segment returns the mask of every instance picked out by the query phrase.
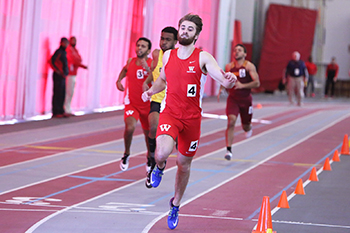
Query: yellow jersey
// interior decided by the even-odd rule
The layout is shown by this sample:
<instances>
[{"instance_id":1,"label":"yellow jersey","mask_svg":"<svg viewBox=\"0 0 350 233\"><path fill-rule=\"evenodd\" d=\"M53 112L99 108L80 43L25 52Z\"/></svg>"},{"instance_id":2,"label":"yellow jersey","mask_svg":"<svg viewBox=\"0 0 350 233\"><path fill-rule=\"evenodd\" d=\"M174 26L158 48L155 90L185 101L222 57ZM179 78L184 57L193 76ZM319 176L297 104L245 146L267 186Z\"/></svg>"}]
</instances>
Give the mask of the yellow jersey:
<instances>
[{"instance_id":1,"label":"yellow jersey","mask_svg":"<svg viewBox=\"0 0 350 233\"><path fill-rule=\"evenodd\" d=\"M153 82L155 82L159 76L163 65L162 60L163 55L163 51L160 49L159 53L157 66L155 68L152 73L153 77ZM165 90L162 91L156 94L152 95L151 100L152 101L159 103L161 103L165 95Z\"/></svg>"}]
</instances>

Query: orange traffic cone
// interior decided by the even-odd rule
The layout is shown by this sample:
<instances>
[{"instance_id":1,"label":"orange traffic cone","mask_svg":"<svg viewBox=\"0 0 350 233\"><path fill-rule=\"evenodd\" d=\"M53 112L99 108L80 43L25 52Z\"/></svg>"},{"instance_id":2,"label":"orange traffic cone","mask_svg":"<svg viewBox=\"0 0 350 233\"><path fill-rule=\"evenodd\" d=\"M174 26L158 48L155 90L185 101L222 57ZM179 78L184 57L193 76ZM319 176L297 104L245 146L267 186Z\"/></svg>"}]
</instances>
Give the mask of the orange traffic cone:
<instances>
[{"instance_id":1,"label":"orange traffic cone","mask_svg":"<svg viewBox=\"0 0 350 233\"><path fill-rule=\"evenodd\" d=\"M319 181L318 178L316 171L316 169L317 168L313 167L309 178L310 181Z\"/></svg>"},{"instance_id":2,"label":"orange traffic cone","mask_svg":"<svg viewBox=\"0 0 350 233\"><path fill-rule=\"evenodd\" d=\"M256 230L253 230L252 233L277 233L274 231L272 231L272 222L270 204L269 198L268 196L264 196L259 216L259 218Z\"/></svg>"},{"instance_id":3,"label":"orange traffic cone","mask_svg":"<svg viewBox=\"0 0 350 233\"><path fill-rule=\"evenodd\" d=\"M333 162L340 162L339 154L338 150L335 150L334 152L333 159L332 157Z\"/></svg>"},{"instance_id":4,"label":"orange traffic cone","mask_svg":"<svg viewBox=\"0 0 350 233\"><path fill-rule=\"evenodd\" d=\"M259 102L256 106L257 109L261 109L262 107L262 106Z\"/></svg>"},{"instance_id":5,"label":"orange traffic cone","mask_svg":"<svg viewBox=\"0 0 350 233\"><path fill-rule=\"evenodd\" d=\"M326 158L323 168L323 170L326 170L331 171L332 170L330 165L329 158Z\"/></svg>"},{"instance_id":6,"label":"orange traffic cone","mask_svg":"<svg viewBox=\"0 0 350 233\"><path fill-rule=\"evenodd\" d=\"M289 205L286 192L285 189L282 193L277 207L284 208L290 208Z\"/></svg>"},{"instance_id":7,"label":"orange traffic cone","mask_svg":"<svg viewBox=\"0 0 350 233\"><path fill-rule=\"evenodd\" d=\"M345 133L342 146L341 151L341 153L339 154L346 155L350 155L349 150L349 144L348 135L346 134Z\"/></svg>"},{"instance_id":8,"label":"orange traffic cone","mask_svg":"<svg viewBox=\"0 0 350 233\"><path fill-rule=\"evenodd\" d=\"M302 179L299 179L299 180L296 187L295 194L304 195L305 195L305 193L303 185Z\"/></svg>"}]
</instances>

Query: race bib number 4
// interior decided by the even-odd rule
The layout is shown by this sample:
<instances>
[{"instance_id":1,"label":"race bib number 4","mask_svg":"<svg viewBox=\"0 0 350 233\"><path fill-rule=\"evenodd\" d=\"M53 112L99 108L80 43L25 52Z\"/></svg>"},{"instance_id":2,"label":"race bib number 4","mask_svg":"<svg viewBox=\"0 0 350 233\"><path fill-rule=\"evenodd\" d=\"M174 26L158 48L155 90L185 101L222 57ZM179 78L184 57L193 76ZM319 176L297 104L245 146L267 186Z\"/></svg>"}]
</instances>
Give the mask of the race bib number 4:
<instances>
[{"instance_id":1,"label":"race bib number 4","mask_svg":"<svg viewBox=\"0 0 350 233\"><path fill-rule=\"evenodd\" d=\"M195 97L196 95L197 90L196 85L197 84L188 84L187 93L187 97Z\"/></svg>"},{"instance_id":2,"label":"race bib number 4","mask_svg":"<svg viewBox=\"0 0 350 233\"><path fill-rule=\"evenodd\" d=\"M191 152L196 151L198 146L198 140L196 141L192 141L190 147L188 151Z\"/></svg>"}]
</instances>

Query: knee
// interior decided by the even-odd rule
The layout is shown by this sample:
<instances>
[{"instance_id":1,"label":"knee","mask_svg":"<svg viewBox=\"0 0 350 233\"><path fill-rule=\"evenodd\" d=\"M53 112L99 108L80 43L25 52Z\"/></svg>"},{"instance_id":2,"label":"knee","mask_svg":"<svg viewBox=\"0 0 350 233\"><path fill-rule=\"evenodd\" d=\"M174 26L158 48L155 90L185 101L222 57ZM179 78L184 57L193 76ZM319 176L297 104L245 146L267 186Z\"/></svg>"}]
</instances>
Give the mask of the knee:
<instances>
[{"instance_id":1,"label":"knee","mask_svg":"<svg viewBox=\"0 0 350 233\"><path fill-rule=\"evenodd\" d=\"M178 172L179 171L186 173L190 171L191 165L190 163L184 163L177 161L176 163L178 168Z\"/></svg>"},{"instance_id":2,"label":"knee","mask_svg":"<svg viewBox=\"0 0 350 233\"><path fill-rule=\"evenodd\" d=\"M236 117L234 116L230 116L228 117L227 128L234 128L236 121Z\"/></svg>"},{"instance_id":3,"label":"knee","mask_svg":"<svg viewBox=\"0 0 350 233\"><path fill-rule=\"evenodd\" d=\"M125 133L130 134L132 134L134 132L135 128L135 126L131 124L126 124L125 127Z\"/></svg>"},{"instance_id":4,"label":"knee","mask_svg":"<svg viewBox=\"0 0 350 233\"><path fill-rule=\"evenodd\" d=\"M157 141L157 144L155 154L155 158L157 163L161 163L165 161L168 158L172 151L172 148L168 147L169 146L165 146L161 144L160 145Z\"/></svg>"},{"instance_id":5,"label":"knee","mask_svg":"<svg viewBox=\"0 0 350 233\"><path fill-rule=\"evenodd\" d=\"M244 125L242 126L244 131L247 132L250 130L251 130L252 127L250 123L249 125Z\"/></svg>"},{"instance_id":6,"label":"knee","mask_svg":"<svg viewBox=\"0 0 350 233\"><path fill-rule=\"evenodd\" d=\"M153 136L157 135L156 134L158 125L152 124L150 126L150 134Z\"/></svg>"}]
</instances>

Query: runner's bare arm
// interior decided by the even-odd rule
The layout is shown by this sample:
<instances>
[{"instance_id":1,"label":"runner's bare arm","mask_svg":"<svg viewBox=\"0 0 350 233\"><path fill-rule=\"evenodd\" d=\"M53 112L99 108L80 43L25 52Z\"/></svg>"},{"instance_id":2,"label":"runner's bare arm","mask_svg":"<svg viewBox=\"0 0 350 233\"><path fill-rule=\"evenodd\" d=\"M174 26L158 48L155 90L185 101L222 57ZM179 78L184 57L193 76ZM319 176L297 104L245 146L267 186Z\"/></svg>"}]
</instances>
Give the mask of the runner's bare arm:
<instances>
[{"instance_id":1,"label":"runner's bare arm","mask_svg":"<svg viewBox=\"0 0 350 233\"><path fill-rule=\"evenodd\" d=\"M132 59L133 58L129 58L126 65L123 68L119 74L118 78L116 82L116 88L117 86L118 90L123 91L125 90L124 86L121 83L122 79L125 78L129 65Z\"/></svg>"},{"instance_id":2,"label":"runner's bare arm","mask_svg":"<svg viewBox=\"0 0 350 233\"><path fill-rule=\"evenodd\" d=\"M208 73L213 79L217 81L226 88L230 89L234 86L237 79L237 78L233 73L229 72L225 72L221 69L212 55L204 51L200 53L200 65L205 73Z\"/></svg>"},{"instance_id":3,"label":"runner's bare arm","mask_svg":"<svg viewBox=\"0 0 350 233\"><path fill-rule=\"evenodd\" d=\"M160 50L159 49L155 49L152 53L151 72L152 71L148 77L146 79L143 84L143 91L145 91L149 89L149 85L153 80L153 73L152 73L153 71L156 67L158 63L159 53Z\"/></svg>"},{"instance_id":4,"label":"runner's bare arm","mask_svg":"<svg viewBox=\"0 0 350 233\"><path fill-rule=\"evenodd\" d=\"M154 83L150 89L146 91L142 94L142 98L144 102L149 101L152 95L157 93L160 92L165 89L166 85L166 78L165 73L163 68L158 78ZM165 67L168 61L170 55L170 51L172 50L169 50L165 52L163 56L163 67Z\"/></svg>"}]
</instances>

